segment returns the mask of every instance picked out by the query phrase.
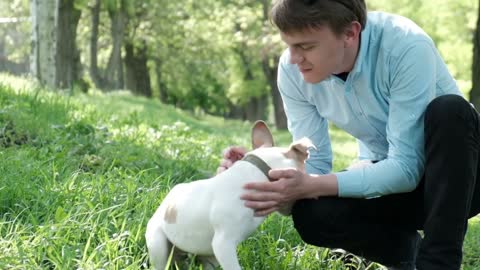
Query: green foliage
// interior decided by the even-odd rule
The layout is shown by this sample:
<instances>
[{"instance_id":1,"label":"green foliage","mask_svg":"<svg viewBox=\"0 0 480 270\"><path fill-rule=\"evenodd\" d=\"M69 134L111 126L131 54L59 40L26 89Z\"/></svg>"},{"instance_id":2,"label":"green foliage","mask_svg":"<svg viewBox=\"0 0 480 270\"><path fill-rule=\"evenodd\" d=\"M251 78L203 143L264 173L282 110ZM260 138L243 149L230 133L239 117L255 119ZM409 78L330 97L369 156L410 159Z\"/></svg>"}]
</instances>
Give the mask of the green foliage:
<instances>
[{"instance_id":1,"label":"green foliage","mask_svg":"<svg viewBox=\"0 0 480 270\"><path fill-rule=\"evenodd\" d=\"M474 0L463 0L459 1L443 0L431 1L409 0L394 1L378 0L367 1L371 10L382 10L402 15L411 19L423 28L433 39L453 75L459 82L461 89L465 93L470 90L472 51L472 35L475 25L476 14L478 9L478 1Z\"/></svg>"},{"instance_id":2,"label":"green foliage","mask_svg":"<svg viewBox=\"0 0 480 270\"><path fill-rule=\"evenodd\" d=\"M468 270L475 270L480 269L480 256L477 255L480 254L480 218L475 218L470 220L468 229L464 244L464 252L463 269Z\"/></svg>"},{"instance_id":3,"label":"green foliage","mask_svg":"<svg viewBox=\"0 0 480 270\"><path fill-rule=\"evenodd\" d=\"M153 76L163 83L169 94L168 102L182 108L194 111L199 109L213 114L224 115L228 110L228 104L242 104L248 102L250 97L260 96L268 92L268 83L262 69L262 62L265 58L273 66L284 47L278 35L263 14L263 1L216 1L212 0L198 1L187 0L180 2L170 1L148 2L148 11L140 20L142 26L135 32L136 36L147 39L151 48L151 57L161 59L161 77ZM372 0L368 2L370 10L379 9L401 14L411 18L426 30L434 40L464 92L468 91L470 85L471 33L474 24L476 5L474 0L453 1L449 0L435 1L401 0L397 1ZM159 82L155 82L158 96Z\"/></svg>"},{"instance_id":4,"label":"green foliage","mask_svg":"<svg viewBox=\"0 0 480 270\"><path fill-rule=\"evenodd\" d=\"M278 34L265 17L264 10L268 10L271 1L226 1L210 0L196 1L192 0L174 1L161 0L157 1L137 1L109 0L102 2L101 22L98 46L98 60L100 69L105 69L112 46L110 34L110 21L107 13L124 7L129 17L125 38L134 44L146 41L150 61L149 66L154 88L154 96L158 98L160 86L167 90L169 96L167 102L181 108L193 111L202 111L217 115L225 115L230 110L229 105L233 104L238 105L248 102L250 97L261 96L269 91L268 81L263 72L262 61L266 60L272 68L285 46L281 41ZM464 93L468 92L471 86L472 34L477 16L478 0L441 0L437 1L403 0L396 1L378 0L370 0L366 2L370 10L383 10L403 15L410 18L425 29L432 37ZM22 35L12 34L12 26L0 25L0 32L5 40L5 50L9 59L19 62L27 60L30 51L28 39L31 27L28 21L20 24L15 24L14 29ZM77 42L80 49L83 69L88 71L91 28L90 0L75 0L75 7L83 10L78 29ZM26 17L29 12L29 1L23 0L3 1L0 5L0 17Z\"/></svg>"}]
</instances>

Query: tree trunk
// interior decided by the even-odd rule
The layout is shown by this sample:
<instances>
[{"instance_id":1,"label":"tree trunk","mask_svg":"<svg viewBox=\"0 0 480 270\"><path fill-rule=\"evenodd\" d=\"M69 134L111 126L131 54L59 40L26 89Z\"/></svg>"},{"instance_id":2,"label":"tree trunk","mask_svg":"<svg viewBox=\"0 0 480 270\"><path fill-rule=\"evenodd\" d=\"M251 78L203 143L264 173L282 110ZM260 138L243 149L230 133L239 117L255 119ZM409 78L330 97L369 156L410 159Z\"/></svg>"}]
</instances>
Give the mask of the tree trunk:
<instances>
[{"instance_id":1,"label":"tree trunk","mask_svg":"<svg viewBox=\"0 0 480 270\"><path fill-rule=\"evenodd\" d=\"M56 20L58 12L56 1L46 0L31 0L32 28L32 42L31 65L31 73L41 84L52 88L56 87L57 68L56 67L56 45L57 41L56 30Z\"/></svg>"},{"instance_id":2,"label":"tree trunk","mask_svg":"<svg viewBox=\"0 0 480 270\"><path fill-rule=\"evenodd\" d=\"M148 57L147 53L148 49L145 40L143 40L142 45L136 48L132 42L126 42L125 47L125 55L126 77L126 87L131 90L135 93L148 97L152 97L152 92L149 71L147 65Z\"/></svg>"},{"instance_id":3,"label":"tree trunk","mask_svg":"<svg viewBox=\"0 0 480 270\"><path fill-rule=\"evenodd\" d=\"M270 89L272 100L274 112L274 116L275 124L277 129L287 129L287 118L284 110L283 103L278 87L277 80L278 61L279 57L275 54L272 54L270 49L269 51L266 45L267 50L262 55L262 66L265 77L267 79ZM263 17L264 24L269 24L269 19L268 11L270 8L270 0L261 0L262 5Z\"/></svg>"},{"instance_id":4,"label":"tree trunk","mask_svg":"<svg viewBox=\"0 0 480 270\"><path fill-rule=\"evenodd\" d=\"M278 66L277 62L278 57L273 57L275 60L272 61L276 64L270 65L270 61L266 55L262 61L262 65L264 73L269 85L271 94L274 112L274 116L275 124L277 129L287 129L287 120L286 115L284 109L283 102L278 88L277 79L277 72Z\"/></svg>"},{"instance_id":5,"label":"tree trunk","mask_svg":"<svg viewBox=\"0 0 480 270\"><path fill-rule=\"evenodd\" d=\"M130 42L126 42L124 48L125 46L125 56L124 60L125 66L125 88L130 90L134 92L136 91L136 85L135 70L135 66L134 45Z\"/></svg>"},{"instance_id":6,"label":"tree trunk","mask_svg":"<svg viewBox=\"0 0 480 270\"><path fill-rule=\"evenodd\" d=\"M266 116L268 102L268 98L265 94L257 97L251 97L245 105L245 109L244 120L247 120L253 122L257 120L265 120ZM236 48L235 52L239 55L245 69L244 81L249 82L247 81L251 81L255 80L248 57L244 52L244 50Z\"/></svg>"},{"instance_id":7,"label":"tree trunk","mask_svg":"<svg viewBox=\"0 0 480 270\"><path fill-rule=\"evenodd\" d=\"M160 58L157 57L154 59L155 63L155 69L156 75L157 85L159 89L160 95L160 101L165 104L168 102L168 92L167 87L163 80L162 65L162 60L161 62Z\"/></svg>"},{"instance_id":8,"label":"tree trunk","mask_svg":"<svg viewBox=\"0 0 480 270\"><path fill-rule=\"evenodd\" d=\"M56 86L60 88L69 88L73 87L74 82L78 80L80 76L80 53L76 45L76 32L81 13L81 11L75 8L73 1L67 0L59 0L58 3L59 7L58 8L57 40L56 47L57 48L56 61L57 77Z\"/></svg>"},{"instance_id":9,"label":"tree trunk","mask_svg":"<svg viewBox=\"0 0 480 270\"><path fill-rule=\"evenodd\" d=\"M472 88L470 92L470 100L475 106L479 111L480 107L480 0L479 1L477 22L473 42L473 51L472 74Z\"/></svg>"},{"instance_id":10,"label":"tree trunk","mask_svg":"<svg viewBox=\"0 0 480 270\"><path fill-rule=\"evenodd\" d=\"M94 4L91 8L92 19L91 22L92 23L91 27L90 48L90 65L89 70L90 76L96 88L104 88L105 84L104 80L100 74L98 67L98 60L97 56L98 50L98 36L99 30L100 18L101 0L94 0Z\"/></svg>"},{"instance_id":11,"label":"tree trunk","mask_svg":"<svg viewBox=\"0 0 480 270\"><path fill-rule=\"evenodd\" d=\"M141 46L136 48L136 52L135 56L136 62L135 71L137 84L136 87L137 92L146 97L152 97L152 92L150 76L149 70L147 65L148 59L148 48L145 40L143 40Z\"/></svg>"},{"instance_id":12,"label":"tree trunk","mask_svg":"<svg viewBox=\"0 0 480 270\"><path fill-rule=\"evenodd\" d=\"M228 108L228 112L226 113L225 113L224 117L230 119L238 119L245 120L246 118L245 114L245 109L240 106L237 105L228 100L228 105L227 103Z\"/></svg>"},{"instance_id":13,"label":"tree trunk","mask_svg":"<svg viewBox=\"0 0 480 270\"><path fill-rule=\"evenodd\" d=\"M266 108L268 104L268 96L266 95L261 95L263 96L256 97L252 97L246 105L246 120L253 122L257 120L265 120L266 116Z\"/></svg>"},{"instance_id":14,"label":"tree trunk","mask_svg":"<svg viewBox=\"0 0 480 270\"><path fill-rule=\"evenodd\" d=\"M112 50L110 56L107 66L106 73L106 80L108 81L110 88L119 89L124 88L124 77L121 52L124 36L125 30L127 22L127 13L122 7L117 10L109 10L109 15L111 22L111 33L113 44Z\"/></svg>"}]
</instances>

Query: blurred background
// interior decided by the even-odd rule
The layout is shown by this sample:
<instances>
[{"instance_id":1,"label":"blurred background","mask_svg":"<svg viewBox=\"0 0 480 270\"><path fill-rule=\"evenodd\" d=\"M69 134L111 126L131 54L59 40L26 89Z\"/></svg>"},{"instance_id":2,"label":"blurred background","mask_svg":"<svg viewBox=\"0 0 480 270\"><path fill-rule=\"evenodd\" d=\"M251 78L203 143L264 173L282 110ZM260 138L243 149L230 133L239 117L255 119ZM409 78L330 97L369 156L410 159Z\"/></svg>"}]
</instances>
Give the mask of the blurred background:
<instances>
[{"instance_id":1,"label":"blurred background","mask_svg":"<svg viewBox=\"0 0 480 270\"><path fill-rule=\"evenodd\" d=\"M77 92L127 90L137 95L145 96L196 114L207 114L243 120L269 119L279 129L286 128L286 121L276 85L277 60L285 47L267 17L272 0L141 0L0 0L0 72L36 77L43 84L50 88L73 94ZM403 15L415 21L432 37L465 95L479 107L480 86L479 53L479 0L367 0L368 10L382 10Z\"/></svg>"}]
</instances>

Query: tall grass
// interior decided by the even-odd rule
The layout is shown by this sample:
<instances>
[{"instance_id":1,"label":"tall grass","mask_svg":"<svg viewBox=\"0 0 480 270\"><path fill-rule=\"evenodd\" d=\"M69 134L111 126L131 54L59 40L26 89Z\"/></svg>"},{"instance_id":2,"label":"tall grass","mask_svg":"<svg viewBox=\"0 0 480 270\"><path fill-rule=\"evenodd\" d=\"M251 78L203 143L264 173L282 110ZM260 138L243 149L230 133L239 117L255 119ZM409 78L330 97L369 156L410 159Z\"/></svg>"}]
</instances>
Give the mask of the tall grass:
<instances>
[{"instance_id":1,"label":"tall grass","mask_svg":"<svg viewBox=\"0 0 480 270\"><path fill-rule=\"evenodd\" d=\"M237 121L228 121L210 116L196 117L156 101L133 96L123 92L80 94L72 96L43 89L26 79L0 74L0 269L145 269L149 267L144 237L146 223L170 188L177 183L211 176L219 162L221 150L232 144L249 146L250 124ZM245 269L380 269L380 265L363 263L359 258L304 244L294 230L290 219L272 214L259 228L255 234L239 246L238 251L241 262ZM471 228L466 240L464 269L480 269L480 225L478 219L471 222ZM355 156L355 144L350 137L334 129L332 136L334 145L336 170L345 167ZM273 130L279 145L287 145L291 139L287 132ZM192 269L200 269L191 259L187 264Z\"/></svg>"}]
</instances>

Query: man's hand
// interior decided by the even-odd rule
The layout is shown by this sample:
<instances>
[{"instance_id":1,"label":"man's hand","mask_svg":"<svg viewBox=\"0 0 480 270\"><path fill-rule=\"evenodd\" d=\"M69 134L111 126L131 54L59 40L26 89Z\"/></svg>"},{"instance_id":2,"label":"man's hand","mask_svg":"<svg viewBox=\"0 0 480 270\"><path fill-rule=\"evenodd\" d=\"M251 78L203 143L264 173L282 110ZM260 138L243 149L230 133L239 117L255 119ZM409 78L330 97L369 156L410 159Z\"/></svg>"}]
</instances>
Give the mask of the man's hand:
<instances>
[{"instance_id":1,"label":"man's hand","mask_svg":"<svg viewBox=\"0 0 480 270\"><path fill-rule=\"evenodd\" d=\"M231 146L224 150L223 154L223 158L221 162L219 167L217 169L216 174L218 174L226 170L232 166L235 162L242 159L247 151L244 147L238 146Z\"/></svg>"},{"instance_id":2,"label":"man's hand","mask_svg":"<svg viewBox=\"0 0 480 270\"><path fill-rule=\"evenodd\" d=\"M245 206L254 209L255 213L255 216L265 216L273 212L278 210L288 203L304 198L306 194L305 190L308 190L309 175L294 169L273 169L268 172L270 177L278 180L271 182L257 182L247 183L244 187L248 191L241 196L241 199L245 200Z\"/></svg>"}]
</instances>

